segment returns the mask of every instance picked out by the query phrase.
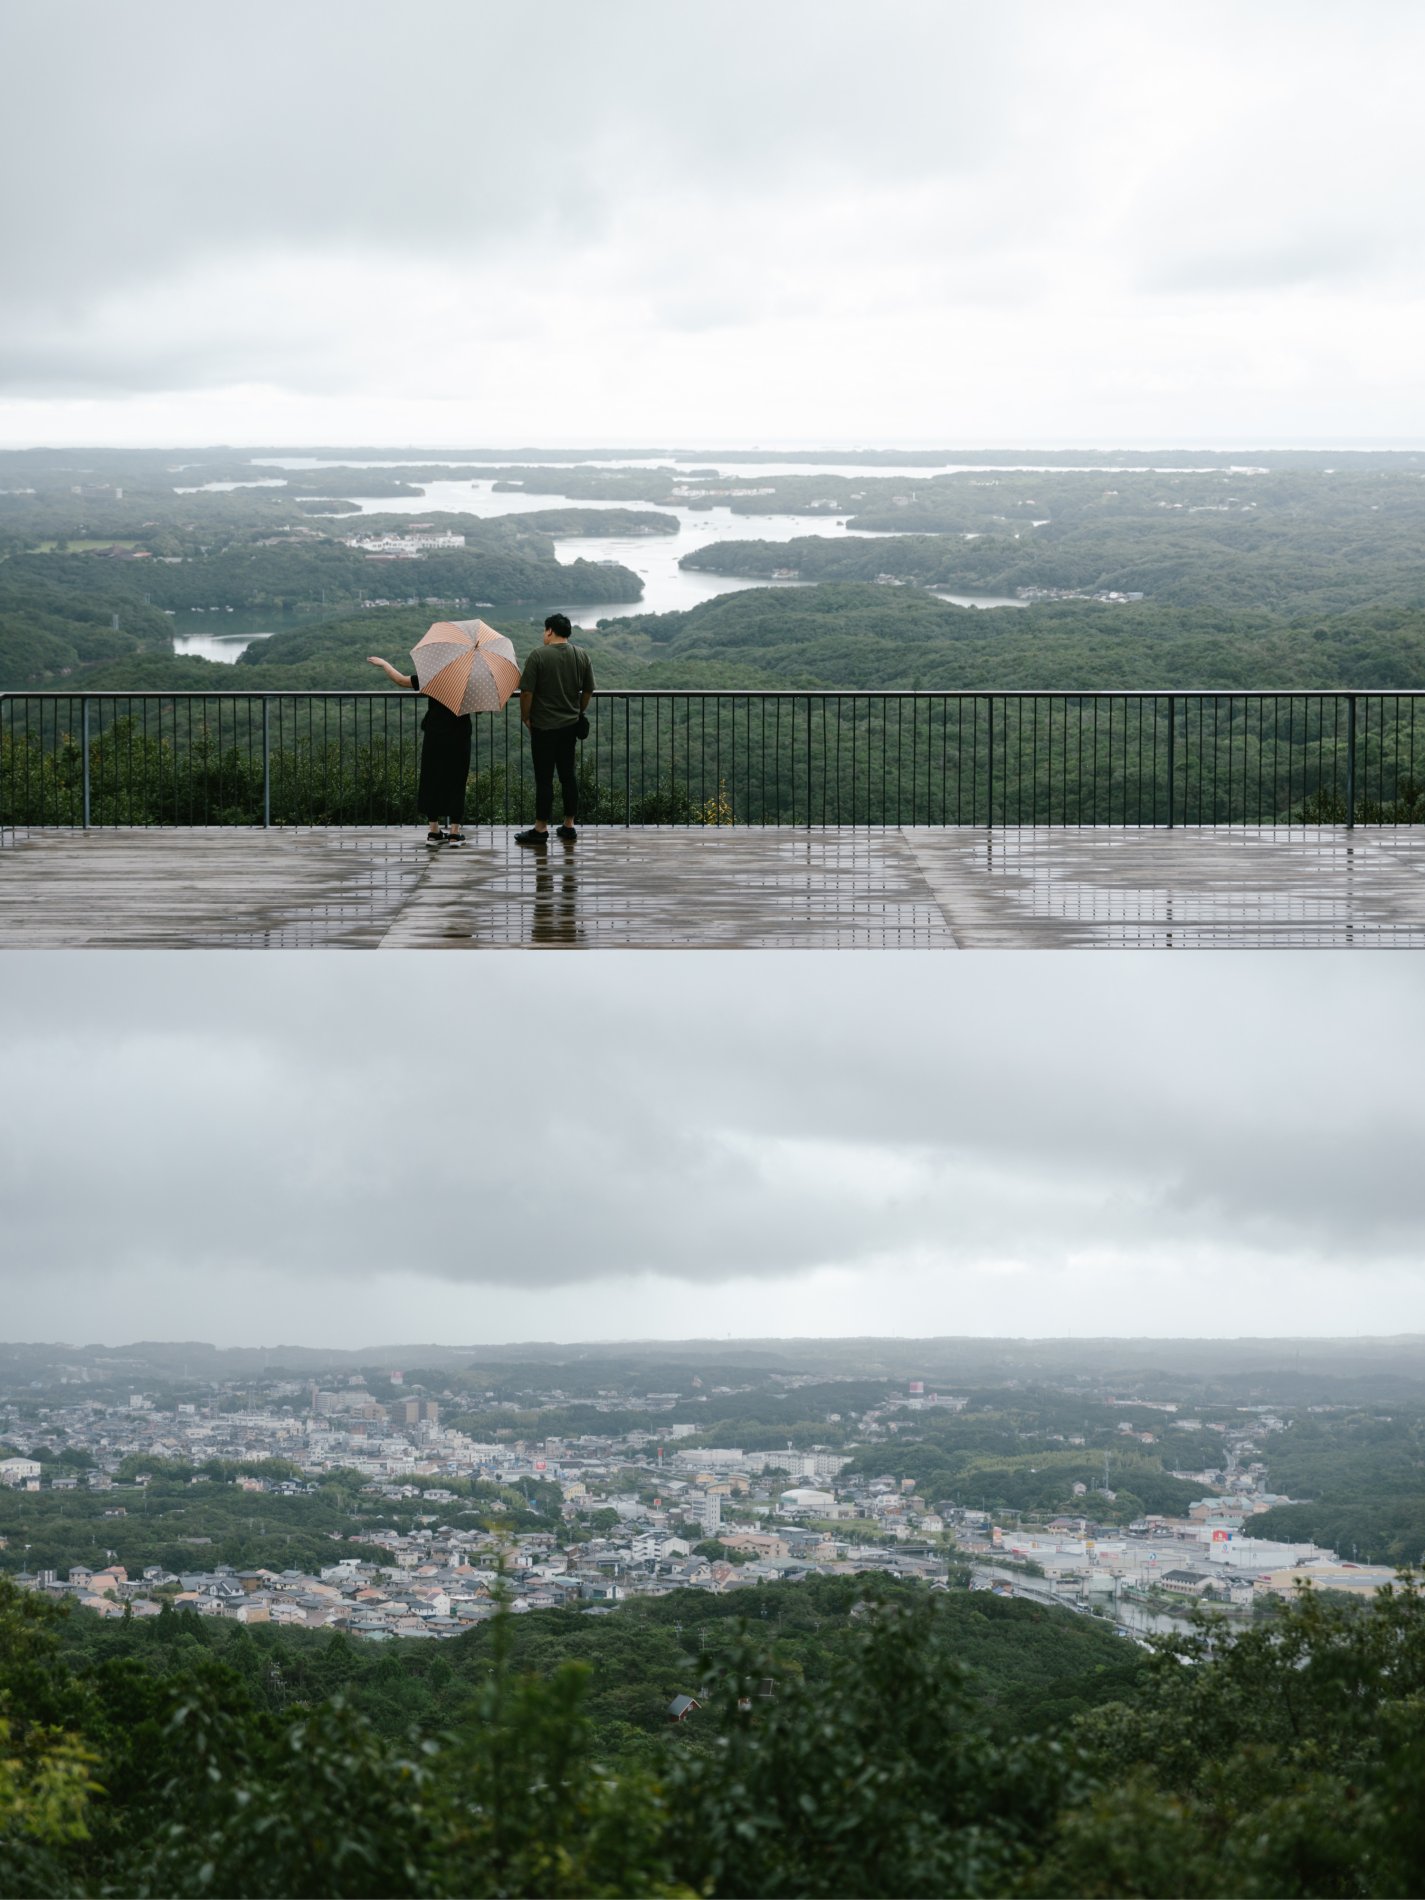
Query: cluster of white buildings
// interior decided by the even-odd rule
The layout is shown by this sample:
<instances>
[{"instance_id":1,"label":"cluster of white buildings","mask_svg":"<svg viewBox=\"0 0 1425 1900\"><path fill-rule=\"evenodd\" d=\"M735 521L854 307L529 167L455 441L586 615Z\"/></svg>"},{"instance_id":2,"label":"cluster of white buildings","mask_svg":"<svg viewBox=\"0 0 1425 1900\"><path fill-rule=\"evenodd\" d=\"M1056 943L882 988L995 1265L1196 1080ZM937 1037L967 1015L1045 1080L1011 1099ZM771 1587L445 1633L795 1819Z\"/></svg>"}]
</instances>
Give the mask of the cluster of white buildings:
<instances>
[{"instance_id":1,"label":"cluster of white buildings","mask_svg":"<svg viewBox=\"0 0 1425 1900\"><path fill-rule=\"evenodd\" d=\"M775 487L761 486L693 486L683 482L672 487L669 492L671 500L683 502L721 500L738 497L765 496L776 493Z\"/></svg>"},{"instance_id":2,"label":"cluster of white buildings","mask_svg":"<svg viewBox=\"0 0 1425 1900\"><path fill-rule=\"evenodd\" d=\"M429 553L455 551L465 548L466 538L463 534L432 530L412 531L404 534L388 533L346 538L345 545L369 556L389 559L420 558Z\"/></svg>"},{"instance_id":3,"label":"cluster of white buildings","mask_svg":"<svg viewBox=\"0 0 1425 1900\"><path fill-rule=\"evenodd\" d=\"M1248 1537L1237 1527L1214 1526L1198 1517L1183 1519L1151 1518L1116 1535L1094 1537L1081 1523L1053 1531L1017 1531L994 1525L986 1538L964 1545L968 1550L1034 1563L1065 1600L1117 1602L1136 1593L1157 1592L1247 1606L1263 1596L1291 1596L1303 1583L1368 1596L1395 1578L1392 1567L1344 1561L1333 1551L1308 1543L1291 1543Z\"/></svg>"},{"instance_id":4,"label":"cluster of white buildings","mask_svg":"<svg viewBox=\"0 0 1425 1900\"><path fill-rule=\"evenodd\" d=\"M1016 597L1027 602L1066 600L1091 600L1103 603L1123 603L1141 601L1147 597L1142 591L1100 590L1094 591L1066 588L1055 588L1039 586L1018 586L1015 590Z\"/></svg>"}]
</instances>

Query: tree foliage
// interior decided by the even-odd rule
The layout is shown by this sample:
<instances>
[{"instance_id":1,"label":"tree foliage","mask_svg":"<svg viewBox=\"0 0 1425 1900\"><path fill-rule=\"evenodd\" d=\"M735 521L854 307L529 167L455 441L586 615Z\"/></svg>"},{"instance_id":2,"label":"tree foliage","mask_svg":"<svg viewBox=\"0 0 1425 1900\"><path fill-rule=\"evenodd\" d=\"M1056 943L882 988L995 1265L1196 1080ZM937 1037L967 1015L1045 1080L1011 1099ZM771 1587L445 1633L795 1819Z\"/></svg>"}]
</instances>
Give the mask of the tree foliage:
<instances>
[{"instance_id":1,"label":"tree foliage","mask_svg":"<svg viewBox=\"0 0 1425 1900\"><path fill-rule=\"evenodd\" d=\"M469 1693L440 1720L393 1729L370 1714L369 1672L390 1670L340 1638L312 1648L168 1614L138 1635L120 1626L76 1654L60 1612L0 1585L0 1892L269 1895L1393 1895L1421 1891L1425 1854L1418 1789L1425 1758L1425 1603L1408 1580L1364 1607L1304 1594L1270 1622L1236 1630L1206 1622L1116 1679L1113 1696L1057 1724L987 1725L973 1671L957 1653L958 1604L986 1613L972 1598L896 1588L847 1601L836 1641L813 1667L796 1659L749 1603L713 1598L723 1639L684 1664L697 1707L616 1758L590 1702L600 1665L573 1652L590 1619L566 1618L545 1653L521 1647L529 1617L502 1617L485 1631ZM291 1693L290 1661L304 1647L321 1662Z\"/></svg>"}]
</instances>

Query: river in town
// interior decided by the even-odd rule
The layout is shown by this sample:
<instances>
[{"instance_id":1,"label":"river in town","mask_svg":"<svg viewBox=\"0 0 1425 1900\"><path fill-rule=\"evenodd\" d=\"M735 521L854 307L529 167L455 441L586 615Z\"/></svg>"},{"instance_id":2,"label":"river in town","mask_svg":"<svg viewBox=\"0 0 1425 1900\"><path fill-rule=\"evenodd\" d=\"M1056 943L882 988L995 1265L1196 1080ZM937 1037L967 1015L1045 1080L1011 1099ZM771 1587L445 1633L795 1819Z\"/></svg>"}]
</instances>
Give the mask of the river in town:
<instances>
[{"instance_id":1,"label":"river in town","mask_svg":"<svg viewBox=\"0 0 1425 1900\"><path fill-rule=\"evenodd\" d=\"M1188 1635L1192 1627L1187 1613L1189 1605L1184 1601L1183 1613L1175 1615L1150 1606L1140 1597L1126 1593L1091 1592L1086 1596L1056 1589L1048 1579L1032 1578L1005 1566L974 1562L972 1567L981 1581L1008 1584L1015 1593L1031 1601L1053 1602L1081 1614L1097 1614L1100 1620L1110 1621L1125 1634L1140 1638L1155 1635ZM1245 1620L1240 1613L1215 1607L1235 1625Z\"/></svg>"},{"instance_id":2,"label":"river in town","mask_svg":"<svg viewBox=\"0 0 1425 1900\"><path fill-rule=\"evenodd\" d=\"M1138 1635L1164 1634L1183 1635L1190 1633L1191 1626L1185 1617L1176 1617L1150 1609L1137 1600L1121 1597L1109 1607L1115 1624Z\"/></svg>"}]
</instances>

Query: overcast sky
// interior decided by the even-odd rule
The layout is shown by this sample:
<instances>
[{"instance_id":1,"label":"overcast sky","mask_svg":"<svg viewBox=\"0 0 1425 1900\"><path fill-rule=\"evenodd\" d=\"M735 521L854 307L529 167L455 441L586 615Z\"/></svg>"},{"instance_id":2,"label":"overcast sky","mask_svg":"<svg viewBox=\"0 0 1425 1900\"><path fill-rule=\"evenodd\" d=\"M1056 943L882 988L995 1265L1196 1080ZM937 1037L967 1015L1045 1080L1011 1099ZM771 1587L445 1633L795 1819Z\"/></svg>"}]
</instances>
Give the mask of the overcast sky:
<instances>
[{"instance_id":1,"label":"overcast sky","mask_svg":"<svg viewBox=\"0 0 1425 1900\"><path fill-rule=\"evenodd\" d=\"M1425 1331L1425 1200L1418 1062L1425 1022L1418 958L1333 956L1104 957L627 954L549 960L515 952L454 964L427 956L8 956L0 1012L0 1304L5 1338L119 1343L140 1338L324 1345L775 1334L1255 1334Z\"/></svg>"},{"instance_id":2,"label":"overcast sky","mask_svg":"<svg viewBox=\"0 0 1425 1900\"><path fill-rule=\"evenodd\" d=\"M0 442L890 443L1425 442L1425 246L1421 246L1425 11L1413 0L1107 0L721 0L697 7L642 0L414 0L398 11L370 0L3 0L0 45L7 94L0 124Z\"/></svg>"}]
</instances>

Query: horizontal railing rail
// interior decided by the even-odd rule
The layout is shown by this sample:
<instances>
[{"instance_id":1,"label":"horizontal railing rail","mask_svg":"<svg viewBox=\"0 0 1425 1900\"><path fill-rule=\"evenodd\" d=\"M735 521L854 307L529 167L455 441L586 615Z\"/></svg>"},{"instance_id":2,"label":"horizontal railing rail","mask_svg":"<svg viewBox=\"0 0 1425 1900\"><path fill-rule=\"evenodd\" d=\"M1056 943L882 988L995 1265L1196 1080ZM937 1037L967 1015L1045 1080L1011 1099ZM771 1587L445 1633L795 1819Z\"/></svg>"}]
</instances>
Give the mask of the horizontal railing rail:
<instances>
[{"instance_id":1,"label":"horizontal railing rail","mask_svg":"<svg viewBox=\"0 0 1425 1900\"><path fill-rule=\"evenodd\" d=\"M591 734L580 747L581 814L587 823L782 826L1206 826L1425 823L1425 691L860 691L724 689L602 690L590 705ZM422 700L401 692L0 692L0 826L399 824L416 820ZM501 714L474 718L467 822L518 823L533 814L533 780L515 702Z\"/></svg>"}]
</instances>

